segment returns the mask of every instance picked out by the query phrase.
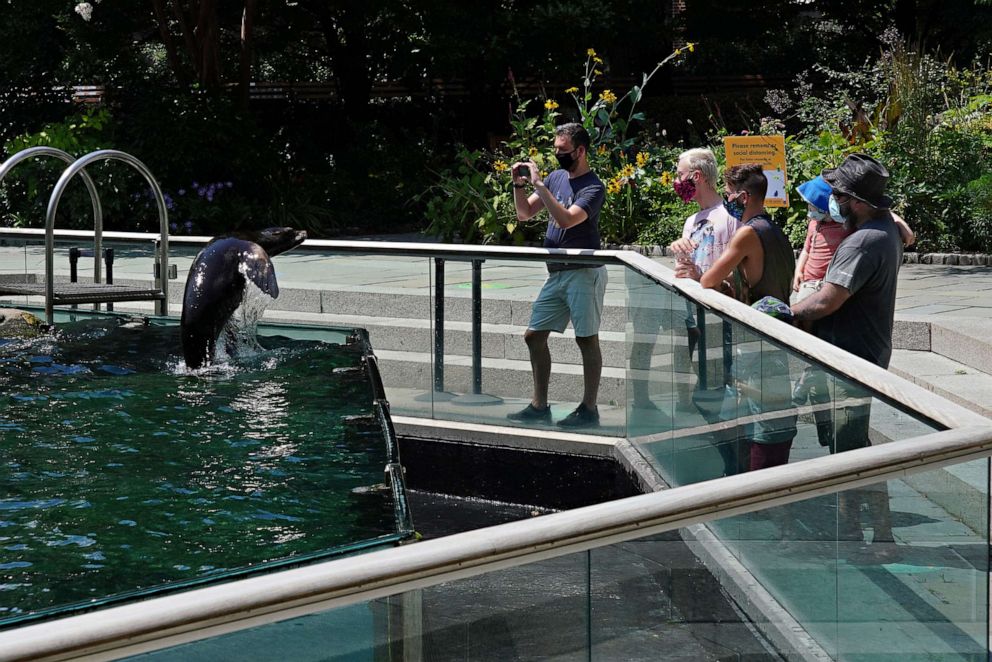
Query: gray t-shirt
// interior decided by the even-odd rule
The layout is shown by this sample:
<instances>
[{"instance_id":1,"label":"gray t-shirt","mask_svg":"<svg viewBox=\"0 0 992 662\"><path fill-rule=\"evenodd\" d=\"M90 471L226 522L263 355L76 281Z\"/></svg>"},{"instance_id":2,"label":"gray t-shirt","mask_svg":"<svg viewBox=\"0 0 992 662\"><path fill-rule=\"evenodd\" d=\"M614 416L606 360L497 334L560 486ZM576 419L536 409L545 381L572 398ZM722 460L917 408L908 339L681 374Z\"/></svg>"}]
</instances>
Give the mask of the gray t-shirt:
<instances>
[{"instance_id":1,"label":"gray t-shirt","mask_svg":"<svg viewBox=\"0 0 992 662\"><path fill-rule=\"evenodd\" d=\"M846 288L852 296L835 312L819 321L815 328L816 335L831 343L884 368L888 367L892 349L892 338L898 270L902 262L903 246L898 230L890 215L886 213L868 221L841 242L828 268L824 281Z\"/></svg>"}]
</instances>

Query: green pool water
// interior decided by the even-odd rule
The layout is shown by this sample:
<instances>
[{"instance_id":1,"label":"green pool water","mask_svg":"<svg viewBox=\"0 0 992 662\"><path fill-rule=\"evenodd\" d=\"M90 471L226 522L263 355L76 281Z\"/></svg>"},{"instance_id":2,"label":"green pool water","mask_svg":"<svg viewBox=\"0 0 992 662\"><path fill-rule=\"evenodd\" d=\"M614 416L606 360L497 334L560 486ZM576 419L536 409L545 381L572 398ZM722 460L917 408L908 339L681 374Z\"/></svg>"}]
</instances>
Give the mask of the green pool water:
<instances>
[{"instance_id":1,"label":"green pool water","mask_svg":"<svg viewBox=\"0 0 992 662\"><path fill-rule=\"evenodd\" d=\"M384 483L384 466L391 461L381 426L373 415L373 395L359 346L275 337L263 338L258 352L217 369L192 374L182 365L177 327L126 323L117 318L62 324L56 337L0 341L0 626L83 605L238 575L243 572L393 541L404 536L402 509Z\"/></svg>"}]
</instances>

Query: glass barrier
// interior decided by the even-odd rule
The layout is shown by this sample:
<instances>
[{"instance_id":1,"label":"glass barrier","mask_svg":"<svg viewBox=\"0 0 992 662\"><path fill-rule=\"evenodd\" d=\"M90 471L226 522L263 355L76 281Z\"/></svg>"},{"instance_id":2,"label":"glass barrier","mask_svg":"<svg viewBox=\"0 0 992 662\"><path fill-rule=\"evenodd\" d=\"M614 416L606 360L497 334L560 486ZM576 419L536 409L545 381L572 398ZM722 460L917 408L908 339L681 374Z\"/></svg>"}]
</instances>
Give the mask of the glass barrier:
<instances>
[{"instance_id":1,"label":"glass barrier","mask_svg":"<svg viewBox=\"0 0 992 662\"><path fill-rule=\"evenodd\" d=\"M381 659L387 651L404 653L402 659L705 659L986 660L988 635L988 463L984 459L774 508L448 583L379 600L247 630L134 658L156 660L207 660L233 656L248 659ZM888 533L876 508L883 493L891 500ZM967 504L978 509L969 524L955 512ZM758 584L769 593L771 601L759 596Z\"/></svg>"},{"instance_id":2,"label":"glass barrier","mask_svg":"<svg viewBox=\"0 0 992 662\"><path fill-rule=\"evenodd\" d=\"M274 258L282 293L266 310L266 320L367 328L380 363L388 397L395 414L548 430L563 430L632 438L672 484L684 484L748 469L752 451L765 463L780 439L794 434L790 458L813 457L825 451L841 403L857 398L828 371L762 339L744 327L621 265L608 265L600 270L606 275L597 345L602 366L597 395L600 425L568 429L555 425L579 405L585 388L583 352L572 325L548 337L550 415L517 420L508 417L524 409L533 397L535 376L525 335L534 310L534 303L549 277L547 264L538 260L416 257L296 250ZM43 242L0 250L0 276L44 273ZM151 268L151 245L115 245L115 279L147 279ZM170 289L172 315L181 312L182 284L198 247L176 245L172 261L180 275ZM56 257L57 274L64 277L68 269L68 243L59 242ZM79 260L80 280L92 277L92 257ZM889 439L912 437L901 422ZM117 304L118 310L141 310L151 304ZM874 397L870 409L886 408Z\"/></svg>"},{"instance_id":3,"label":"glass barrier","mask_svg":"<svg viewBox=\"0 0 992 662\"><path fill-rule=\"evenodd\" d=\"M627 281L629 301L627 331L628 377L628 417L630 439L671 486L682 485L889 441L906 439L942 429L885 401L855 383L750 330L742 324L690 303L680 295L628 270Z\"/></svg>"}]
</instances>

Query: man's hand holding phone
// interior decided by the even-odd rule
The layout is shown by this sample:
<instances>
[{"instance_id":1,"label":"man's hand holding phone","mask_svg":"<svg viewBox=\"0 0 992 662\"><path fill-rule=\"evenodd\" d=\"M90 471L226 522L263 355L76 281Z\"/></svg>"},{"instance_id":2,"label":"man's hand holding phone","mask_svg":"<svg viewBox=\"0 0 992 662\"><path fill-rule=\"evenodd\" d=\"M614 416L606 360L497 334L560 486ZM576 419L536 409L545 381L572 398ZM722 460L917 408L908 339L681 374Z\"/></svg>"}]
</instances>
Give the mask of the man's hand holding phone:
<instances>
[{"instance_id":1,"label":"man's hand holding phone","mask_svg":"<svg viewBox=\"0 0 992 662\"><path fill-rule=\"evenodd\" d=\"M511 168L513 184L515 188L522 188L529 183L533 185L537 184L539 171L536 165L532 160L514 163Z\"/></svg>"}]
</instances>

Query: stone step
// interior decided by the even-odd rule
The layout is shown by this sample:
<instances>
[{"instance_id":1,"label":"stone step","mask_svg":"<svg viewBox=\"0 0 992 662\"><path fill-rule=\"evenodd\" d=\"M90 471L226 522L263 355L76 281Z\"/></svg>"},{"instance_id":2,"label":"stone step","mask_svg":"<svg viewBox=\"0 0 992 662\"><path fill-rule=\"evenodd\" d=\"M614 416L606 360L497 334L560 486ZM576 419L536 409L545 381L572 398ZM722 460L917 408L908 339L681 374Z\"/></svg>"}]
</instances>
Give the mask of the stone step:
<instances>
[{"instance_id":1,"label":"stone step","mask_svg":"<svg viewBox=\"0 0 992 662\"><path fill-rule=\"evenodd\" d=\"M962 406L988 417L992 417L992 374L988 374L967 364L961 363L939 353L933 352L895 349L889 367L890 371Z\"/></svg>"},{"instance_id":2,"label":"stone step","mask_svg":"<svg viewBox=\"0 0 992 662\"><path fill-rule=\"evenodd\" d=\"M889 367L890 371L953 402L985 416L992 417L992 375L933 352L895 349ZM987 461L975 461L906 477L906 482L976 531L986 526L989 506ZM873 426L885 434L885 426L878 427L873 420Z\"/></svg>"},{"instance_id":3,"label":"stone step","mask_svg":"<svg viewBox=\"0 0 992 662\"><path fill-rule=\"evenodd\" d=\"M358 315L311 313L268 309L265 315L265 320L299 322L347 328L359 327L368 329L373 348L377 353L382 350L405 351L427 353L433 346L433 329L430 320L413 318L376 318ZM629 334L613 331L604 331L599 334L604 366L622 368L627 367L630 342L650 343L653 369L674 365L677 372L689 372L695 369L689 358L686 339L664 331L658 334ZM523 339L525 326L486 323L482 325L481 351L483 359L501 359L529 361L529 352ZM471 324L467 322L445 322L444 347L446 360L458 357L471 357L472 345ZM572 329L568 329L562 334L552 333L549 338L549 347L555 364L581 365L581 358ZM719 347L721 328L719 324L707 324L707 338L711 346ZM722 360L719 349L711 349L707 355L711 370L719 370Z\"/></svg>"}]
</instances>

